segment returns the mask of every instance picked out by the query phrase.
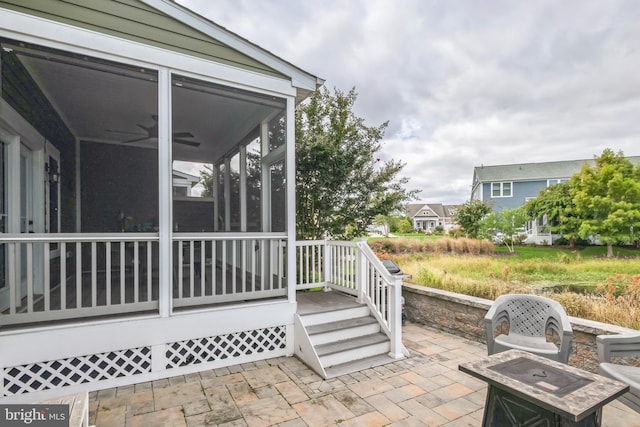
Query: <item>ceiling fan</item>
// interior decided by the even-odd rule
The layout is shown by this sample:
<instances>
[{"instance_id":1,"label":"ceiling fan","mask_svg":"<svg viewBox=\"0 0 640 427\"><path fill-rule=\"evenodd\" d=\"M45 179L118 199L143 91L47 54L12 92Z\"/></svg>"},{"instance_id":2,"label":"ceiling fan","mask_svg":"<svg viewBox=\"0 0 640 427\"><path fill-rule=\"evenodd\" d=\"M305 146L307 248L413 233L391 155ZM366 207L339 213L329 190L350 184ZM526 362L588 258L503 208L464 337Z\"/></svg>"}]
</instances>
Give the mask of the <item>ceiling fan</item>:
<instances>
[{"instance_id":1,"label":"ceiling fan","mask_svg":"<svg viewBox=\"0 0 640 427\"><path fill-rule=\"evenodd\" d=\"M122 143L130 143L144 141L153 138L157 139L158 135L158 115L151 115L152 119L154 120L154 124L150 126L146 126L141 124L136 125L146 132L146 135L141 137L125 141ZM200 142L190 141L183 138L194 138L194 135L189 132L174 132L172 135L172 141L175 143L196 147L200 146Z\"/></svg>"}]
</instances>

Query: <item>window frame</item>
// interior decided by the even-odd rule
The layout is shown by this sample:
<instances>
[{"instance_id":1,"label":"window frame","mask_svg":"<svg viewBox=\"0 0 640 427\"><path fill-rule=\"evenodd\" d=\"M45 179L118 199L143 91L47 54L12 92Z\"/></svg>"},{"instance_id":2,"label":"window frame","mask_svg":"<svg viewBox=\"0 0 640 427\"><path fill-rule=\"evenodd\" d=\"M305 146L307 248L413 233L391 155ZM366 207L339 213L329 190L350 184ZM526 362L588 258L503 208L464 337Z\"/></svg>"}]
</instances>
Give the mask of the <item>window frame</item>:
<instances>
[{"instance_id":1,"label":"window frame","mask_svg":"<svg viewBox=\"0 0 640 427\"><path fill-rule=\"evenodd\" d=\"M513 197L513 181L502 181L500 182L491 182L490 185L491 198L506 198ZM495 195L494 186L499 186L499 195ZM505 189L508 185L509 190L509 194L505 194Z\"/></svg>"}]
</instances>

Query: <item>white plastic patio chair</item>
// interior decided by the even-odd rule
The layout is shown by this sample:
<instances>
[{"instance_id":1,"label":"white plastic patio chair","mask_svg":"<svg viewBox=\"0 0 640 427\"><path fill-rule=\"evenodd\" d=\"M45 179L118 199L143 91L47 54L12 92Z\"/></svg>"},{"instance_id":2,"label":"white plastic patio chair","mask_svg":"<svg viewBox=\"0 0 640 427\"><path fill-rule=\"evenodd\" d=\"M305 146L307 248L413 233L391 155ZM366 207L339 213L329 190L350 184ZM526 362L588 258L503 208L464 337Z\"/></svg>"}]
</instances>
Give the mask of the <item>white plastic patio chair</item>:
<instances>
[{"instance_id":1,"label":"white plastic patio chair","mask_svg":"<svg viewBox=\"0 0 640 427\"><path fill-rule=\"evenodd\" d=\"M640 366L629 366L610 362L615 358L640 357L640 332L632 332L632 333L613 335L601 335L596 338L597 349L599 361L599 373L606 376L623 382L630 385L630 391L619 398L620 401L636 411L640 413Z\"/></svg>"},{"instance_id":2,"label":"white plastic patio chair","mask_svg":"<svg viewBox=\"0 0 640 427\"><path fill-rule=\"evenodd\" d=\"M541 296L522 294L511 294L498 297L492 305L484 318L488 353L489 355L512 349L517 349L530 352L544 357L564 363L568 362L572 339L572 328L568 317L562 306L557 302ZM549 332L559 344L546 340Z\"/></svg>"}]
</instances>

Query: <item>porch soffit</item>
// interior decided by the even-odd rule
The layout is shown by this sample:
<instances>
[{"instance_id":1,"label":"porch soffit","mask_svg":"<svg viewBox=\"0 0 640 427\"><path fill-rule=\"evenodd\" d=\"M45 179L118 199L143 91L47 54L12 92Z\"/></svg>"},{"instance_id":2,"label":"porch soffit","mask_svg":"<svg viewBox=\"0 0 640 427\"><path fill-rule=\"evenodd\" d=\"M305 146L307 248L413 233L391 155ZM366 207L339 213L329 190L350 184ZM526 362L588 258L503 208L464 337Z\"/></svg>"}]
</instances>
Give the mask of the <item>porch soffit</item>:
<instances>
[{"instance_id":1,"label":"porch soffit","mask_svg":"<svg viewBox=\"0 0 640 427\"><path fill-rule=\"evenodd\" d=\"M52 0L47 1L35 0L0 0L0 6L8 9L137 42L263 74L278 78L291 79L293 78L238 50L180 20L175 16L187 16L186 9L172 2L160 1L120 0L99 1L71 0L64 1ZM228 33L231 38L233 34L189 11L193 19L200 18L200 23L207 23L213 32ZM150 5L156 3L163 6L164 12ZM172 8L176 12L168 15L167 11ZM258 47L251 44L253 49Z\"/></svg>"}]
</instances>

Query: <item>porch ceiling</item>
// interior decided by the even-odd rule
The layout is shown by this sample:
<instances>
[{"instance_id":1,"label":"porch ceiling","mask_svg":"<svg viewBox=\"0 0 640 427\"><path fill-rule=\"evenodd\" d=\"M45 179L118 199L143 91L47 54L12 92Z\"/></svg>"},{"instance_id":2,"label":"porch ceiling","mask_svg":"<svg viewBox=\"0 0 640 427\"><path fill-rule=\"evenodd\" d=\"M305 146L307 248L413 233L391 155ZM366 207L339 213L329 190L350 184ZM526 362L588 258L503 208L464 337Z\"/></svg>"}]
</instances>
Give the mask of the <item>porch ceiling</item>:
<instances>
[{"instance_id":1,"label":"porch ceiling","mask_svg":"<svg viewBox=\"0 0 640 427\"><path fill-rule=\"evenodd\" d=\"M18 58L58 112L73 134L81 141L87 141L153 148L157 147L157 137L133 142L126 142L145 137L147 132L141 127L149 128L155 125L154 116L158 115L157 98L157 76L155 71L127 68L118 68L90 61L84 63L77 59L51 60L40 55L18 52ZM217 94L195 90L173 90L173 132L194 135L182 139L199 143L198 147L182 144L173 144L173 156L175 160L202 162L214 162L225 154L242 139L261 121L273 113L273 106L258 103L221 91Z\"/></svg>"}]
</instances>

